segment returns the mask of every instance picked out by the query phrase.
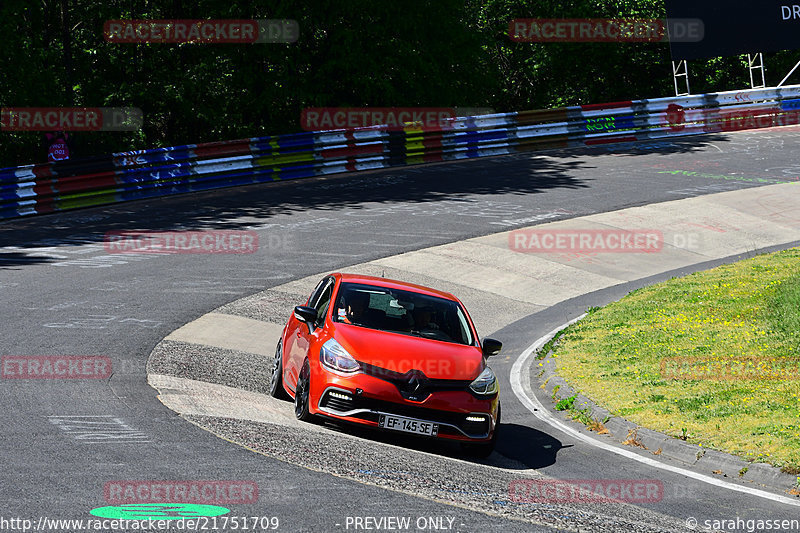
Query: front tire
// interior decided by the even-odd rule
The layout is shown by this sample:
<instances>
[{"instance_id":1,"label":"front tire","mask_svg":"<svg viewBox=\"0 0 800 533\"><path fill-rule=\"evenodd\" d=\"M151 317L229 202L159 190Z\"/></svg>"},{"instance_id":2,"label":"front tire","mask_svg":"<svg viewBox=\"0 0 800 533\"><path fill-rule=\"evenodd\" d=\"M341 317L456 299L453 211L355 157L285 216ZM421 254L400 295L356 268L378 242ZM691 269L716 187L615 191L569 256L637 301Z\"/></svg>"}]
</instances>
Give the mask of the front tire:
<instances>
[{"instance_id":1,"label":"front tire","mask_svg":"<svg viewBox=\"0 0 800 533\"><path fill-rule=\"evenodd\" d=\"M310 412L310 366L308 360L306 360L298 377L295 395L295 414L297 419L306 422L314 422L316 417Z\"/></svg>"},{"instance_id":2,"label":"front tire","mask_svg":"<svg viewBox=\"0 0 800 533\"><path fill-rule=\"evenodd\" d=\"M279 342L276 348L276 350L272 365L272 373L269 386L269 392L271 396L278 399L286 400L290 399L284 388L282 376L283 372L282 349L282 342Z\"/></svg>"}]
</instances>

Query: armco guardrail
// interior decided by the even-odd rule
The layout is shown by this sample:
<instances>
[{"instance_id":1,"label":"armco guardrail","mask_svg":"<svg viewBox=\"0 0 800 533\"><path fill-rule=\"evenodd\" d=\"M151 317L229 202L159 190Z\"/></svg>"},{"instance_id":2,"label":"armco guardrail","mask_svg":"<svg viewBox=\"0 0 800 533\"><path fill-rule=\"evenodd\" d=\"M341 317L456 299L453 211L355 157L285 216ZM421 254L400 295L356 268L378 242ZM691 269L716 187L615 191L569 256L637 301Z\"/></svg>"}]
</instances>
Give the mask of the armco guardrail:
<instances>
[{"instance_id":1,"label":"armco guardrail","mask_svg":"<svg viewBox=\"0 0 800 533\"><path fill-rule=\"evenodd\" d=\"M398 131L383 126L344 130L312 132L118 153L103 157L0 169L0 219L47 213L83 207L227 187L371 169L508 154L518 151L647 140L800 123L800 86L783 87L561 108L452 119L440 128L420 130L411 125Z\"/></svg>"}]
</instances>

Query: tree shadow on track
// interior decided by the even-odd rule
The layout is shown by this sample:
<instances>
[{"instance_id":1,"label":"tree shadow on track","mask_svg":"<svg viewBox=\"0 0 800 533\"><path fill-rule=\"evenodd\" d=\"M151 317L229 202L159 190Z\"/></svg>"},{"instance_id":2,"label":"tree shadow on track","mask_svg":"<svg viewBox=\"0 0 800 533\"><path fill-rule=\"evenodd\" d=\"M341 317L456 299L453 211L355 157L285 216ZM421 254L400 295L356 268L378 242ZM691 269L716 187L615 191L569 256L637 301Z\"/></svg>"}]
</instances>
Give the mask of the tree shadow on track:
<instances>
[{"instance_id":1,"label":"tree shadow on track","mask_svg":"<svg viewBox=\"0 0 800 533\"><path fill-rule=\"evenodd\" d=\"M707 136L702 140L685 140L678 142L644 143L640 145L536 152L522 152L511 155L417 166L412 166L245 186L158 198L10 220L0 222L0 246L14 246L25 249L64 244L103 243L107 231L170 231L216 229L245 229L248 225L269 223L272 217L310 211L363 210L367 213L376 208L407 210L446 201L451 208L471 209L476 197L494 198L503 194L524 195L540 194L553 189L589 189L593 180L591 174L598 168L591 163L593 158L616 150L627 155L678 154L701 150L711 139ZM29 264L29 259L20 255L18 265ZM15 265L13 257L7 257L4 266Z\"/></svg>"},{"instance_id":2,"label":"tree shadow on track","mask_svg":"<svg viewBox=\"0 0 800 533\"><path fill-rule=\"evenodd\" d=\"M18 269L25 265L45 263L51 262L53 258L33 256L26 253L10 252L0 252L0 270L11 269Z\"/></svg>"}]
</instances>

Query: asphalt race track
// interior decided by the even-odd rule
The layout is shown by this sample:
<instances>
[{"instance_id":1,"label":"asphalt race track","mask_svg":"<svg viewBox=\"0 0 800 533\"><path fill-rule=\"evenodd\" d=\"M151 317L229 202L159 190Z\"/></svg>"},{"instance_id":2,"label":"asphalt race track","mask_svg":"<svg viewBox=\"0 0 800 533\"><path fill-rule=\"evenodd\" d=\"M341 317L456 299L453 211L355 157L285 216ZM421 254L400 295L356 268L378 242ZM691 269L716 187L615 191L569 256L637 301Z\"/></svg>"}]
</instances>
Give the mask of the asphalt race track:
<instances>
[{"instance_id":1,"label":"asphalt race track","mask_svg":"<svg viewBox=\"0 0 800 533\"><path fill-rule=\"evenodd\" d=\"M388 490L371 481L358 482L261 455L210 434L165 408L146 381L145 364L153 348L171 331L228 302L296 279L403 252L545 222L731 190L800 181L800 164L793 161L800 146L800 128L787 128L600 149L537 153L233 189L91 209L0 223L0 287L3 297L2 355L90 355L110 357L115 372L108 380L1 379L3 461L0 477L0 518L88 519L90 509L107 505L103 486L113 480L250 480L258 484L258 502L232 507L236 515L278 517L281 531L354 531L353 517L409 516L430 517L454 531L555 531L516 518L433 501L411 480L400 490ZM552 520L569 528L596 531L682 531L686 517L780 519L798 517L798 508L727 490L638 464L573 440L531 416L515 398L507 381L514 357L538 338L588 307L622 297L633 286L623 286L546 310L496 332L479 332L503 340L512 360L492 365L501 377L504 429L494 463L448 461L447 468L462 464L465 473L537 470L548 476L563 479L659 479L679 489L657 504L615 506L606 525L593 522L576 509ZM109 254L102 245L105 232L115 230L212 229L256 229L261 245L254 255L205 255ZM429 461L431 456L409 447L394 451L397 463ZM74 431L92 420L104 423L96 433ZM371 442L367 438L357 448L368 453Z\"/></svg>"}]
</instances>

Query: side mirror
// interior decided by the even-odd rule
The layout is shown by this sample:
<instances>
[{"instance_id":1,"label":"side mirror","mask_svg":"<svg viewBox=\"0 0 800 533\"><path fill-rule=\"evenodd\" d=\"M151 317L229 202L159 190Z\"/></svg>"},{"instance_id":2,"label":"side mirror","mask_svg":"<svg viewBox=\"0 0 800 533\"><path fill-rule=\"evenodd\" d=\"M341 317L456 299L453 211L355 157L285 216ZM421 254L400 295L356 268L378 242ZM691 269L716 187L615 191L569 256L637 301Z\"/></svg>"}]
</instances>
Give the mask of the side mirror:
<instances>
[{"instance_id":1,"label":"side mirror","mask_svg":"<svg viewBox=\"0 0 800 533\"><path fill-rule=\"evenodd\" d=\"M484 356L488 357L493 355L497 355L502 349L502 342L494 339L488 338L484 338L482 345L482 352Z\"/></svg>"},{"instance_id":2,"label":"side mirror","mask_svg":"<svg viewBox=\"0 0 800 533\"><path fill-rule=\"evenodd\" d=\"M317 311L315 308L306 306L296 306L294 309L294 316L299 320L307 324L311 325L316 321L317 317Z\"/></svg>"}]
</instances>

